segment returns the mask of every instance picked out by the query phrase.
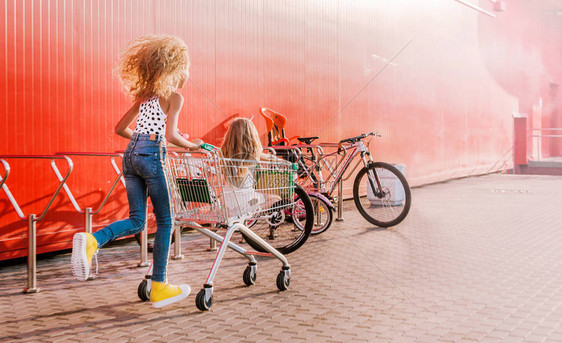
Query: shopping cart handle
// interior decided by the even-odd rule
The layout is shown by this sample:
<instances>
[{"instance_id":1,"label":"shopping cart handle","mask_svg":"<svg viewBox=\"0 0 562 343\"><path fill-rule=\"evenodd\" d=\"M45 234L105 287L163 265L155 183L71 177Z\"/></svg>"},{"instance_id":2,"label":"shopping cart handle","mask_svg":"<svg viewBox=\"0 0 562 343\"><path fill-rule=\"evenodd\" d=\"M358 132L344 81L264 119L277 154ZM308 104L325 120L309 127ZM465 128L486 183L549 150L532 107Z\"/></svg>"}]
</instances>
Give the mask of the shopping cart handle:
<instances>
[{"instance_id":1,"label":"shopping cart handle","mask_svg":"<svg viewBox=\"0 0 562 343\"><path fill-rule=\"evenodd\" d=\"M200 148L206 150L210 152L214 150L216 147L212 145L207 143L202 143L204 144L201 144Z\"/></svg>"}]
</instances>

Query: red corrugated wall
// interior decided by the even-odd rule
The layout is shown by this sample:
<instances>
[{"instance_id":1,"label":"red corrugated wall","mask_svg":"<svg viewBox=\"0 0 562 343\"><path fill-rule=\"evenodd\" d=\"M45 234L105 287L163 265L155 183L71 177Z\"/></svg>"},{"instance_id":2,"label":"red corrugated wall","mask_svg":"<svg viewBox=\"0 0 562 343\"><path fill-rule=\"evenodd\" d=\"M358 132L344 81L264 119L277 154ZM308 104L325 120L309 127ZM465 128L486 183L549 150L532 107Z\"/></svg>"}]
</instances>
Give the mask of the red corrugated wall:
<instances>
[{"instance_id":1,"label":"red corrugated wall","mask_svg":"<svg viewBox=\"0 0 562 343\"><path fill-rule=\"evenodd\" d=\"M384 135L372 144L376 159L405 165L412 186L456 177L508 168L512 165L513 114L528 86L518 83L523 69L509 68L510 53L519 53L523 60L540 61L541 70L526 71L525 77L540 85L545 82L544 70L551 71L553 82L561 81L556 62L561 60L561 26L555 22L536 34L508 30L522 22L533 28L540 27L539 13L529 12L523 0L507 1L507 10L493 19L452 0L411 1L277 1L83 0L4 0L0 5L2 51L0 55L0 154L50 154L60 151L84 151L107 152L124 149L127 142L113 133L113 127L130 104L112 73L113 62L129 40L144 34L165 33L181 36L190 46L192 63L191 81L181 92L186 99L179 125L182 131L216 144L232 114L251 116L265 138L265 125L257 111L265 105L289 117L288 135L320 135L323 141L333 141L377 129ZM13 168L7 184L26 213L39 213L58 184L47 161L8 160ZM75 158L75 168L68 183L82 207L98 207L115 175L107 158ZM38 224L38 252L69 248L72 233L83 230L83 216L75 212L66 195L60 194L46 218ZM26 223L18 218L4 193L0 192L0 260L26 255ZM96 227L127 215L127 206L122 185L94 221ZM479 5L491 11L491 1L480 0ZM532 41L533 49L520 48ZM532 94L531 104L541 95ZM538 1L545 9L550 2ZM549 53L549 60L540 58Z\"/></svg>"}]
</instances>

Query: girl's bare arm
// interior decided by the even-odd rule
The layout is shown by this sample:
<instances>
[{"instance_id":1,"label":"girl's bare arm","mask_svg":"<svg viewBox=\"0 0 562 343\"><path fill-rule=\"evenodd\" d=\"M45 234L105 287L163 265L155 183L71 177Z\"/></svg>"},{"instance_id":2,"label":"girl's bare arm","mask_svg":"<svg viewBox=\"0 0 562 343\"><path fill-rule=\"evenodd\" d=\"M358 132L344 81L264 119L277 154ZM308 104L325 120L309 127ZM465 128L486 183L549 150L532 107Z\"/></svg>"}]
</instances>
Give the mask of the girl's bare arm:
<instances>
[{"instance_id":1,"label":"girl's bare arm","mask_svg":"<svg viewBox=\"0 0 562 343\"><path fill-rule=\"evenodd\" d=\"M132 137L133 131L129 126L137 116L139 112L140 102L137 101L123 116L120 120L115 127L115 133L125 138L129 139Z\"/></svg>"},{"instance_id":2,"label":"girl's bare arm","mask_svg":"<svg viewBox=\"0 0 562 343\"><path fill-rule=\"evenodd\" d=\"M178 133L177 128L179 114L183 104L183 97L178 93L173 92L168 99L169 103L169 107L167 115L166 134L166 140L176 146L181 147L188 149L194 150L199 148L201 144L200 142L196 143L191 142L185 139Z\"/></svg>"}]
</instances>

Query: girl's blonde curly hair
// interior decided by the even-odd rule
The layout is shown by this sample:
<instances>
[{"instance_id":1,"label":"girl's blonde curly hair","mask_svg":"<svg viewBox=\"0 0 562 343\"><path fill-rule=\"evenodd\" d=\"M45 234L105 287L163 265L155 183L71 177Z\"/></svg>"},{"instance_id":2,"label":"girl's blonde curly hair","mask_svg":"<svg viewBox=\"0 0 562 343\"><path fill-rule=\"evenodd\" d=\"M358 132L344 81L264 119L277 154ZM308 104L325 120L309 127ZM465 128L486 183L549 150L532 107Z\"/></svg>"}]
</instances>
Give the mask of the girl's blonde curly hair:
<instances>
[{"instance_id":1,"label":"girl's blonde curly hair","mask_svg":"<svg viewBox=\"0 0 562 343\"><path fill-rule=\"evenodd\" d=\"M144 101L156 95L166 97L176 90L183 72L188 77L190 62L187 46L183 40L177 37L168 35L151 35L141 37L131 42L119 58L115 71L126 91L135 101Z\"/></svg>"}]
</instances>

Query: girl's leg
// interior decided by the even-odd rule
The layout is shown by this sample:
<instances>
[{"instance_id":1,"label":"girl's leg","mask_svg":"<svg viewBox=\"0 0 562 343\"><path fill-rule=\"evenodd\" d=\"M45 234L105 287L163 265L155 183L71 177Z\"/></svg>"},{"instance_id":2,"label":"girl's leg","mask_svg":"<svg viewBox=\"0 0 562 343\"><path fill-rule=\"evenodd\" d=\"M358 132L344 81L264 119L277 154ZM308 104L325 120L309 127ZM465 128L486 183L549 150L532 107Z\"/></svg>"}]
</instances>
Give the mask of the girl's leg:
<instances>
[{"instance_id":1,"label":"girl's leg","mask_svg":"<svg viewBox=\"0 0 562 343\"><path fill-rule=\"evenodd\" d=\"M165 162L164 142L156 142L144 140L138 142L131 159L131 166L135 173L144 179L148 194L151 198L153 206L153 210L156 217L157 227L154 244L153 253L153 266L150 299L153 307L159 308L176 302L186 298L190 293L190 289L189 285L181 285L177 286L167 283L166 276L167 263L171 237L172 221L172 215L171 200L169 196L168 184L166 178L164 160Z\"/></svg>"},{"instance_id":2,"label":"girl's leg","mask_svg":"<svg viewBox=\"0 0 562 343\"><path fill-rule=\"evenodd\" d=\"M147 180L148 192L151 198L156 219L157 227L153 249L153 268L150 300L153 307L158 308L171 304L186 298L190 294L191 290L190 286L185 284L177 286L168 284L166 277L167 265L171 239L172 221L173 214L167 181L163 170L158 176Z\"/></svg>"},{"instance_id":3,"label":"girl's leg","mask_svg":"<svg viewBox=\"0 0 562 343\"><path fill-rule=\"evenodd\" d=\"M156 218L157 230L155 236L153 250L153 268L152 281L163 282L166 280L166 273L169 250L171 242L172 220L172 206L166 178L163 172L153 178L147 180L148 192L153 204L153 210Z\"/></svg>"},{"instance_id":4,"label":"girl's leg","mask_svg":"<svg viewBox=\"0 0 562 343\"><path fill-rule=\"evenodd\" d=\"M144 228L146 219L147 197L147 187L145 182L141 177L129 173L125 175L126 189L129 206L129 218L124 220L117 221L102 229L93 234L98 243L100 248L107 243L118 238L134 234L141 232Z\"/></svg>"}]
</instances>

